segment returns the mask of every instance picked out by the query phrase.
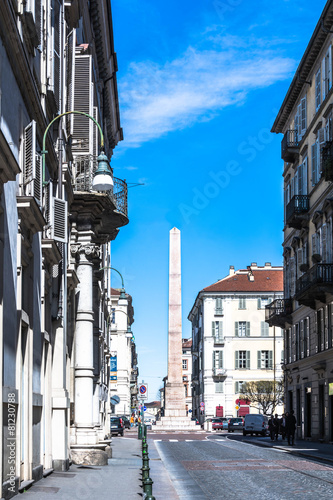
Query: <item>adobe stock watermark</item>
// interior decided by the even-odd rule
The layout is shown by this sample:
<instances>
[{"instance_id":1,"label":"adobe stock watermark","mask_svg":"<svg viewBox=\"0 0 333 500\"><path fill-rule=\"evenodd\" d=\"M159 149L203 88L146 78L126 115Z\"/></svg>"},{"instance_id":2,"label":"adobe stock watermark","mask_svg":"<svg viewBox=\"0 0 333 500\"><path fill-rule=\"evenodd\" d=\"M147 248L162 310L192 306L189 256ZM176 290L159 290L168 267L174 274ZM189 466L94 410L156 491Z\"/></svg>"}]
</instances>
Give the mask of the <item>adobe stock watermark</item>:
<instances>
[{"instance_id":1,"label":"adobe stock watermark","mask_svg":"<svg viewBox=\"0 0 333 500\"><path fill-rule=\"evenodd\" d=\"M222 191L228 187L232 179L240 174L243 170L240 161L232 160L227 163L225 169L217 172L209 171L209 179L204 186L200 189L196 187L191 190L194 194L191 204L180 203L178 207L182 216L187 224L191 222L191 217L197 215L209 205L210 201L218 197ZM262 128L256 136L250 136L239 144L237 148L238 155L243 156L246 162L251 163L256 159L258 152L262 152L273 140L273 135L268 128ZM277 111L273 110L274 114Z\"/></svg>"},{"instance_id":2,"label":"adobe stock watermark","mask_svg":"<svg viewBox=\"0 0 333 500\"><path fill-rule=\"evenodd\" d=\"M225 14L230 13L244 1L242 0L213 0L213 5L221 21L225 21Z\"/></svg>"}]
</instances>

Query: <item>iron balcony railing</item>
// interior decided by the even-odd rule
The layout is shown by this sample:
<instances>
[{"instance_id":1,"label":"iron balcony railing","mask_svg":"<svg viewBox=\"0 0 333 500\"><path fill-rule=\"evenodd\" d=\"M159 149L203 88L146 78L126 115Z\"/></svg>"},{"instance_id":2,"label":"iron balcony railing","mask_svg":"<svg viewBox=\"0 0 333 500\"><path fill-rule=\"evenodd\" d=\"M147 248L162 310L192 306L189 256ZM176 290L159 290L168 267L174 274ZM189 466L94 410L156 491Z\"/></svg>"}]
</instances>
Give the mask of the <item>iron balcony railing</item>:
<instances>
[{"instance_id":1,"label":"iron balcony railing","mask_svg":"<svg viewBox=\"0 0 333 500\"><path fill-rule=\"evenodd\" d=\"M224 368L213 367L213 376L225 376L226 374L226 369Z\"/></svg>"},{"instance_id":2,"label":"iron balcony railing","mask_svg":"<svg viewBox=\"0 0 333 500\"><path fill-rule=\"evenodd\" d=\"M269 321L278 316L287 316L291 314L292 312L292 303L290 299L277 299L265 307L265 321Z\"/></svg>"},{"instance_id":3,"label":"iron balcony railing","mask_svg":"<svg viewBox=\"0 0 333 500\"><path fill-rule=\"evenodd\" d=\"M94 174L97 168L97 157L92 155L86 155L84 156L78 156L74 158L72 170L72 183L75 191L82 192L93 192L92 187ZM114 185L111 190L106 192L109 197L116 207L117 211L123 214L127 217L128 213L128 206L127 202L128 198L128 190L127 183L119 178L113 177Z\"/></svg>"},{"instance_id":4,"label":"iron balcony railing","mask_svg":"<svg viewBox=\"0 0 333 500\"><path fill-rule=\"evenodd\" d=\"M296 297L303 292L315 285L320 284L333 284L333 264L329 263L317 263L302 276L296 281Z\"/></svg>"},{"instance_id":5,"label":"iron balcony railing","mask_svg":"<svg viewBox=\"0 0 333 500\"><path fill-rule=\"evenodd\" d=\"M282 140L281 145L281 158L288 162L293 162L299 151L299 144L297 130L288 130L285 134Z\"/></svg>"},{"instance_id":6,"label":"iron balcony railing","mask_svg":"<svg viewBox=\"0 0 333 500\"><path fill-rule=\"evenodd\" d=\"M287 205L286 208L286 223L290 222L296 215L297 218L297 215L307 213L309 210L309 196L307 195L295 195Z\"/></svg>"},{"instance_id":7,"label":"iron balcony railing","mask_svg":"<svg viewBox=\"0 0 333 500\"><path fill-rule=\"evenodd\" d=\"M324 145L321 150L322 162L322 175L326 181L329 181L333 182L333 141L327 141Z\"/></svg>"}]
</instances>

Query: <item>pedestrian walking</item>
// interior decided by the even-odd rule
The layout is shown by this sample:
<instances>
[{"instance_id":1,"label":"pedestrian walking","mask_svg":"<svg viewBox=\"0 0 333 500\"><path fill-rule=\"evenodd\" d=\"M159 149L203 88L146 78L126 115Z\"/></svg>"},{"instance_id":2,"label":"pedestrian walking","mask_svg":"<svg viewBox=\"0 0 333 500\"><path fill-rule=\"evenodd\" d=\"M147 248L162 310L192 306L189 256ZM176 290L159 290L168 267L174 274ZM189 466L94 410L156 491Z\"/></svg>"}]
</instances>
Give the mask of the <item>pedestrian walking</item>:
<instances>
[{"instance_id":1,"label":"pedestrian walking","mask_svg":"<svg viewBox=\"0 0 333 500\"><path fill-rule=\"evenodd\" d=\"M286 418L286 434L289 446L293 446L294 445L294 441L296 426L296 419L294 415L294 411L292 410L291 409L290 414L287 411Z\"/></svg>"},{"instance_id":2,"label":"pedestrian walking","mask_svg":"<svg viewBox=\"0 0 333 500\"><path fill-rule=\"evenodd\" d=\"M271 417L268 422L268 427L271 440L273 441L274 439L275 428L274 427L274 418L272 414Z\"/></svg>"},{"instance_id":3,"label":"pedestrian walking","mask_svg":"<svg viewBox=\"0 0 333 500\"><path fill-rule=\"evenodd\" d=\"M282 440L284 440L286 436L286 416L284 412L280 420L280 433L281 431Z\"/></svg>"},{"instance_id":4,"label":"pedestrian walking","mask_svg":"<svg viewBox=\"0 0 333 500\"><path fill-rule=\"evenodd\" d=\"M278 414L275 414L275 416L273 420L274 432L275 441L276 440L278 440L279 430L280 422L280 418L279 420Z\"/></svg>"}]
</instances>

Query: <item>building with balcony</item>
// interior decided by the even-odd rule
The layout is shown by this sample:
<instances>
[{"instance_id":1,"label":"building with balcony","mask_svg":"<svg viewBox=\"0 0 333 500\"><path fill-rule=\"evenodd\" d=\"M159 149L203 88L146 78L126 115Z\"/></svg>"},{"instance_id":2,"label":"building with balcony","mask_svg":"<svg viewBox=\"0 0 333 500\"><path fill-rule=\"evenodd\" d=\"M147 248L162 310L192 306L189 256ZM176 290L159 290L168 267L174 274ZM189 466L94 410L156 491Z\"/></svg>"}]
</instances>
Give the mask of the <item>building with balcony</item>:
<instances>
[{"instance_id":1,"label":"building with balcony","mask_svg":"<svg viewBox=\"0 0 333 500\"><path fill-rule=\"evenodd\" d=\"M137 407L137 402L138 386L137 381L139 372L135 341L131 328L134 321L134 310L132 304L132 296L126 295L128 304L120 305L123 303L119 300L120 290L111 288L111 315L110 320L111 344L110 398L116 395L119 399L119 403L111 406L111 413L119 416L123 415L130 417L132 413Z\"/></svg>"},{"instance_id":2,"label":"building with balcony","mask_svg":"<svg viewBox=\"0 0 333 500\"><path fill-rule=\"evenodd\" d=\"M182 338L182 372L183 382L185 394L186 414L189 415L192 411L192 339L188 339Z\"/></svg>"},{"instance_id":3,"label":"building with balcony","mask_svg":"<svg viewBox=\"0 0 333 500\"><path fill-rule=\"evenodd\" d=\"M0 408L0 498L9 498L43 476L46 471L68 469L70 461L106 465L109 445L105 440L110 431L109 375L110 371L110 342L108 319L110 312L110 272L99 270L110 265L110 243L117 235L120 227L128 223L126 183L115 178L113 188L105 193L92 191L92 180L101 143L101 134L93 118L100 124L104 139L104 152L111 159L113 149L122 138L116 80L117 62L113 42L111 8L109 0L93 0L86 2L55 0L28 1L3 0L0 5L0 345L2 401ZM8 438L15 439L15 464L9 461ZM15 437L12 433L13 417L16 424ZM72 112L79 111L89 117Z\"/></svg>"},{"instance_id":4,"label":"building with balcony","mask_svg":"<svg viewBox=\"0 0 333 500\"><path fill-rule=\"evenodd\" d=\"M286 399L286 410L294 409L297 420L297 435L302 438L333 440L333 322L332 318L333 304L333 244L332 240L333 198L332 114L333 110L332 67L332 47L333 1L328 1L317 24L273 125L272 132L283 134L282 145L282 158L284 162L284 205L285 209L284 232L284 298L282 302L270 305L267 314L268 321L285 329L285 362L284 366Z\"/></svg>"},{"instance_id":5,"label":"building with balcony","mask_svg":"<svg viewBox=\"0 0 333 500\"><path fill-rule=\"evenodd\" d=\"M265 321L265 306L276 301L283 301L283 267L273 267L269 262L261 267L253 263L245 269L236 270L231 265L228 276L205 288L199 292L188 317L192 324L192 383L193 413L202 423L207 417L222 416L231 417L242 416L250 412L257 413L257 409L251 407L245 402L240 400L240 390L244 382L264 380L280 380L282 375L283 349L283 337L281 327L275 324L269 325Z\"/></svg>"}]
</instances>

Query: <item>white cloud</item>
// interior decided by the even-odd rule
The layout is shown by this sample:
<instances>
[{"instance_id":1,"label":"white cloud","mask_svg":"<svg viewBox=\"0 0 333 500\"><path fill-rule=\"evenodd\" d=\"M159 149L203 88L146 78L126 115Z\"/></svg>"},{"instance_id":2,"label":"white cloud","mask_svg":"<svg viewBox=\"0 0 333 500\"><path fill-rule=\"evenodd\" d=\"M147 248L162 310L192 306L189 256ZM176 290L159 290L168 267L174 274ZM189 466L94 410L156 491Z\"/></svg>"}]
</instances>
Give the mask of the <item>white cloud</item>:
<instances>
[{"instance_id":1,"label":"white cloud","mask_svg":"<svg viewBox=\"0 0 333 500\"><path fill-rule=\"evenodd\" d=\"M277 56L274 52L263 47L259 40L246 48L246 41L235 36L218 48L211 50L201 50L191 47L180 57L162 65L149 61L131 64L126 75L119 82L122 124L124 129L125 140L122 146L129 147L136 147L145 142L156 139L170 132L191 126L196 122L210 120L226 106L242 104L251 90L263 88L290 77L296 63L291 59Z\"/></svg>"}]
</instances>

